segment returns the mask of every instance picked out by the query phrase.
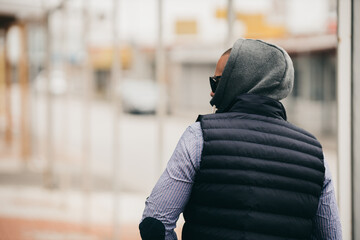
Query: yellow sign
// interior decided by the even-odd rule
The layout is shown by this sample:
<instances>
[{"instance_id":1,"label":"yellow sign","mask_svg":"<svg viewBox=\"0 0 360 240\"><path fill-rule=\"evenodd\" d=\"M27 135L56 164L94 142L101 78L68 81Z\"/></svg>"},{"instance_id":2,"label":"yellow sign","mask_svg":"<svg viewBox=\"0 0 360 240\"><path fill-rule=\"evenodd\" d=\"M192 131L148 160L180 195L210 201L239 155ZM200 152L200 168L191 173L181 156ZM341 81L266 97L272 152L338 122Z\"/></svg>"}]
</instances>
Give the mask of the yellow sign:
<instances>
[{"instance_id":1,"label":"yellow sign","mask_svg":"<svg viewBox=\"0 0 360 240\"><path fill-rule=\"evenodd\" d=\"M227 10L225 9L220 8L216 9L216 18L222 19L226 19L227 17Z\"/></svg>"},{"instance_id":2,"label":"yellow sign","mask_svg":"<svg viewBox=\"0 0 360 240\"><path fill-rule=\"evenodd\" d=\"M246 30L245 37L248 38L281 38L286 36L286 30L284 26L280 25L269 24L266 20L264 15L262 14L245 14L237 13L236 15L236 19L242 21L246 26Z\"/></svg>"},{"instance_id":3,"label":"yellow sign","mask_svg":"<svg viewBox=\"0 0 360 240\"><path fill-rule=\"evenodd\" d=\"M104 47L106 48L91 48L90 51L90 56L91 62L94 68L97 69L110 69L112 65L113 55L113 49L108 47ZM122 69L128 69L131 67L132 61L132 50L130 47L126 46L127 47L122 47L119 52L121 65Z\"/></svg>"},{"instance_id":4,"label":"yellow sign","mask_svg":"<svg viewBox=\"0 0 360 240\"><path fill-rule=\"evenodd\" d=\"M287 33L284 25L278 24L271 24L266 21L266 16L262 14L248 14L236 12L236 20L240 21L245 24L246 29L244 38L280 38L285 37ZM227 19L227 9L216 9L215 17L221 19Z\"/></svg>"},{"instance_id":5,"label":"yellow sign","mask_svg":"<svg viewBox=\"0 0 360 240\"><path fill-rule=\"evenodd\" d=\"M177 22L176 20L175 28L176 34L181 35L193 35L197 34L198 30L197 28L197 24L196 20L178 20Z\"/></svg>"}]
</instances>

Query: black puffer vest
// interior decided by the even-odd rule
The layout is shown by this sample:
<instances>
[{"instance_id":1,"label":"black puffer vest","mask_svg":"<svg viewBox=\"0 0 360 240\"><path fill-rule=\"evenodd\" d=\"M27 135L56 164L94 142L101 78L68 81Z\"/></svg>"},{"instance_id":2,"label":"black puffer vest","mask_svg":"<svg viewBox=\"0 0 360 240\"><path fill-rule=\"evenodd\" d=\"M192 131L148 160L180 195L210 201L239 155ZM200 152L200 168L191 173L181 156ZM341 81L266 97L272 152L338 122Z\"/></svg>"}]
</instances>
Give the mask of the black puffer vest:
<instances>
[{"instance_id":1,"label":"black puffer vest","mask_svg":"<svg viewBox=\"0 0 360 240\"><path fill-rule=\"evenodd\" d=\"M201 164L195 180L189 202L184 212L185 223L183 228L182 239L187 240L234 240L245 239L249 240L302 239L309 239L312 231L312 219L316 213L324 179L324 168L322 148L319 142L310 134L286 121L286 113L281 103L272 99L255 95L246 94L239 96L229 112L202 116L200 118L204 141Z\"/></svg>"}]
</instances>

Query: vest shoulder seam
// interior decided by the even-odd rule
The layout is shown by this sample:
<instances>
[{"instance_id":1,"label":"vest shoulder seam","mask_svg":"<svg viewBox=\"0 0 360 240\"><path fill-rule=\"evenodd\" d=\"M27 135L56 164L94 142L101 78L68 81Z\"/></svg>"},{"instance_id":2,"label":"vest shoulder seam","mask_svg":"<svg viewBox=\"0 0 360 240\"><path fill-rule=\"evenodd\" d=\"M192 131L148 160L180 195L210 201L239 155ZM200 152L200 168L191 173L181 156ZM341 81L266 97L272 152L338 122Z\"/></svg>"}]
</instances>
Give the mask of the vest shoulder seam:
<instances>
[{"instance_id":1,"label":"vest shoulder seam","mask_svg":"<svg viewBox=\"0 0 360 240\"><path fill-rule=\"evenodd\" d=\"M260 131L252 129L242 128L224 127L220 127L222 128L204 128L204 130L223 129L240 130L242 130L256 132L264 134L268 134L270 135L277 136L285 138L301 143L315 147L322 151L322 148L320 144L320 146L313 144L300 140L283 135L279 134L272 133L264 131ZM316 139L312 139L315 140L316 142ZM209 139L208 141L210 141Z\"/></svg>"},{"instance_id":2,"label":"vest shoulder seam","mask_svg":"<svg viewBox=\"0 0 360 240\"><path fill-rule=\"evenodd\" d=\"M212 142L216 141L225 142L240 142L253 144L257 145L273 147L296 152L300 153L305 154L311 157L314 157L320 160L321 163L323 163L323 159L321 155L321 157L317 156L304 152L302 152L298 150L282 147L269 144L265 144L253 142L251 142L240 140L219 140L213 139L215 140L203 140L206 142Z\"/></svg>"},{"instance_id":3,"label":"vest shoulder seam","mask_svg":"<svg viewBox=\"0 0 360 240\"><path fill-rule=\"evenodd\" d=\"M316 137L304 129L302 129L298 127L283 119L274 118L268 117L264 117L264 119L260 120L255 118L244 118L240 120L247 120L261 122L265 122L273 124L293 130L293 131L301 133L313 139L317 140ZM205 121L224 120L222 119L230 120L229 116L222 116L224 117L219 117L215 118L215 117L204 118L200 121L202 122ZM286 123L291 126L287 126L277 123L276 121L272 122L273 121L268 121L266 118L268 118ZM243 116L258 116L260 115L251 114L247 114Z\"/></svg>"}]
</instances>

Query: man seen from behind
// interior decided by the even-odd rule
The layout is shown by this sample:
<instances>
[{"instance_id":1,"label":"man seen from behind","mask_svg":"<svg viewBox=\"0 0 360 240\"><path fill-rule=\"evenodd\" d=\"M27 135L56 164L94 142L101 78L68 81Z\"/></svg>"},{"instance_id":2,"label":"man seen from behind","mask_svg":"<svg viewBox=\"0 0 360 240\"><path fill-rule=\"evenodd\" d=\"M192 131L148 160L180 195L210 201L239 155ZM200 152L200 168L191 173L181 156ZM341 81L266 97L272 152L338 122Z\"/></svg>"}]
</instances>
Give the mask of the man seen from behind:
<instances>
[{"instance_id":1,"label":"man seen from behind","mask_svg":"<svg viewBox=\"0 0 360 240\"><path fill-rule=\"evenodd\" d=\"M174 229L180 214L183 213L185 221L182 231L182 240L236 240L240 239L257 240L308 239L341 239L341 228L331 175L324 159L321 145L313 135L287 121L286 112L280 100L286 98L293 88L294 72L292 61L286 51L275 45L260 40L238 39L233 46L221 56L217 64L214 76L210 77L211 93L212 98L210 104L217 109L215 114L198 116L197 122L188 127L182 136L165 170L147 200L142 220L139 226L142 240L164 240L177 239Z\"/></svg>"}]
</instances>

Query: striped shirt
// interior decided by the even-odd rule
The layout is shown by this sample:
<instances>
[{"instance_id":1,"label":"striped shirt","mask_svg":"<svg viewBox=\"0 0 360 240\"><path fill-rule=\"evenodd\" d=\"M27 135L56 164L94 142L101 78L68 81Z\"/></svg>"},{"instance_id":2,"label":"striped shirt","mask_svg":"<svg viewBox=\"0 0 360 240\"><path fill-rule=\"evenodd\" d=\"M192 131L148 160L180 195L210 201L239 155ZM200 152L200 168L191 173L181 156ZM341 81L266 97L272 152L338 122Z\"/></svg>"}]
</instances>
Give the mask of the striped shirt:
<instances>
[{"instance_id":1,"label":"striped shirt","mask_svg":"<svg viewBox=\"0 0 360 240\"><path fill-rule=\"evenodd\" d=\"M150 195L146 200L145 207L142 218L151 217L158 219L164 224L166 232L165 240L173 240L178 239L174 230L179 216L184 210L190 196L196 173L200 167L201 155L203 147L203 140L201 127L198 121L187 128L180 139L173 154L170 159L165 170L153 189ZM325 179L316 215L313 220L313 231L311 239L342 239L341 225L336 202L334 187L331 179L331 175L327 164L325 161Z\"/></svg>"}]
</instances>

